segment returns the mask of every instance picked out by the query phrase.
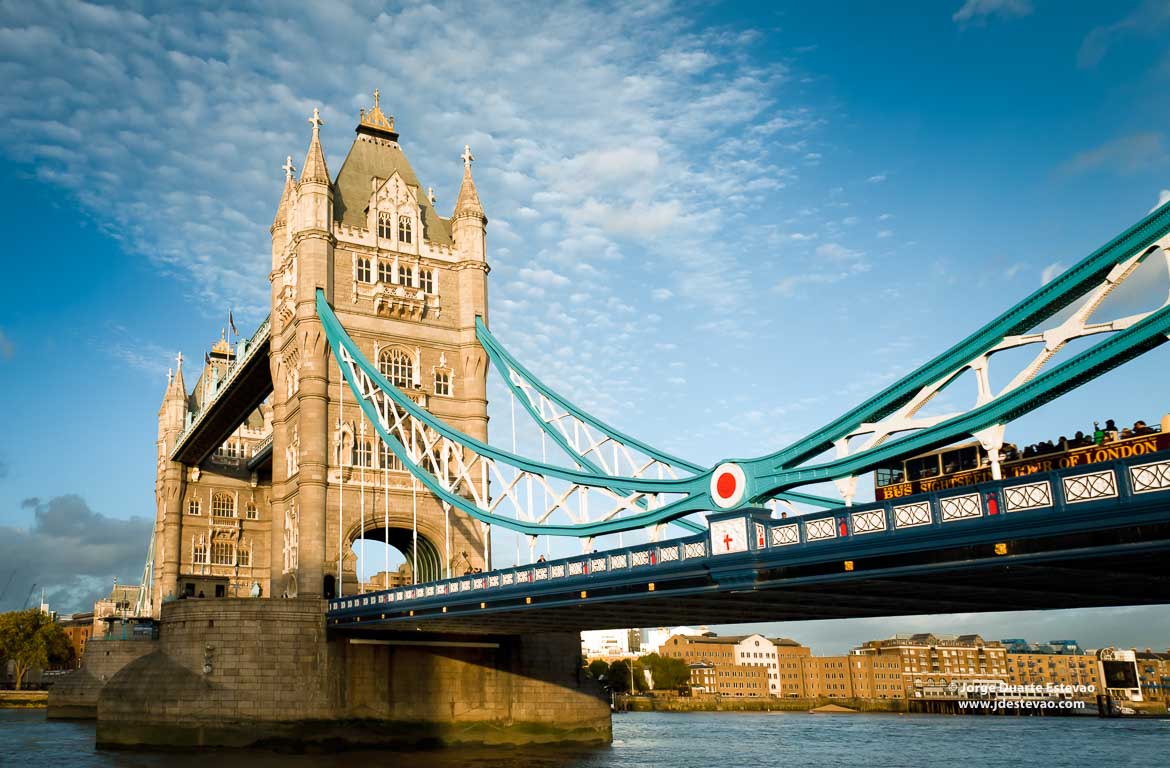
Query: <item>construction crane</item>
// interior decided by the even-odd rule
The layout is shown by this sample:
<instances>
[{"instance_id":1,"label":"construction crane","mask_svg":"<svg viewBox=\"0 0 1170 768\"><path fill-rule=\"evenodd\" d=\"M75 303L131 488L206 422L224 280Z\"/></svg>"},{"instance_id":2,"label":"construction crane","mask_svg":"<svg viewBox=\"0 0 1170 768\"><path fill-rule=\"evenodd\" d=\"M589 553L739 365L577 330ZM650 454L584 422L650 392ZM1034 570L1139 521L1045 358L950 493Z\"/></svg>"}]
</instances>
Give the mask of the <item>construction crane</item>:
<instances>
[{"instance_id":1,"label":"construction crane","mask_svg":"<svg viewBox=\"0 0 1170 768\"><path fill-rule=\"evenodd\" d=\"M12 581L16 574L18 569L13 569L11 573L2 590L0 590L0 601L2 601Z\"/></svg>"},{"instance_id":2,"label":"construction crane","mask_svg":"<svg viewBox=\"0 0 1170 768\"><path fill-rule=\"evenodd\" d=\"M31 598L36 586L35 581L30 587L29 591L23 604L21 610L27 609L29 601Z\"/></svg>"}]
</instances>

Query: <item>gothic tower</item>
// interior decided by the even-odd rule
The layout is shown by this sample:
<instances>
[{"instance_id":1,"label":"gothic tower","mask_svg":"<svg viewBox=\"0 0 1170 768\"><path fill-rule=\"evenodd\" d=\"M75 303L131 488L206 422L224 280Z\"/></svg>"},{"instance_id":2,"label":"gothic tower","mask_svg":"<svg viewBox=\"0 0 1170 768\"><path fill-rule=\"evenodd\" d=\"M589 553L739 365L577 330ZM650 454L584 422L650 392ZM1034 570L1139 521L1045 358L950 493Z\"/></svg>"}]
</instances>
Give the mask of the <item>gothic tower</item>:
<instances>
[{"instance_id":1,"label":"gothic tower","mask_svg":"<svg viewBox=\"0 0 1170 768\"><path fill-rule=\"evenodd\" d=\"M363 539L385 542L403 552L408 562L400 574L380 574L371 586L383 586L393 578L428 579L485 565L484 538L477 522L444 507L405 472L363 418L330 353L314 308L316 290L322 288L348 333L389 380L430 411L460 429L486 440L486 360L475 339L475 315L486 315L485 218L470 174L471 153L464 151L464 182L452 218L439 217L431 194L424 193L399 143L393 119L382 112L377 91L372 109L362 111L353 142L336 178L330 178L320 141L320 117L314 112L311 141L299 181L293 184L291 163L286 165L285 187L272 228L272 334L270 361L273 385L272 591L277 595L346 593L358 590L354 545Z\"/></svg>"}]
</instances>

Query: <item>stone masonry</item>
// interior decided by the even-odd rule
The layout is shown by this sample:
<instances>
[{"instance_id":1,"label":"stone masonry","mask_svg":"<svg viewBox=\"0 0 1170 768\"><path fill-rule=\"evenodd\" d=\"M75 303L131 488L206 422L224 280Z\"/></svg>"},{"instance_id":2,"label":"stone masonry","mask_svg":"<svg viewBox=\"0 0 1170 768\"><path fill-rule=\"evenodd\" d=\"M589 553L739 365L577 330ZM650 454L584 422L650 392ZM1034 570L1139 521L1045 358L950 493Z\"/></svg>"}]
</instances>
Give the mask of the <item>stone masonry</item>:
<instances>
[{"instance_id":1,"label":"stone masonry","mask_svg":"<svg viewBox=\"0 0 1170 768\"><path fill-rule=\"evenodd\" d=\"M185 600L164 605L158 650L128 664L102 688L98 704L97 742L99 746L237 747L260 746L335 748L362 744L434 746L464 743L509 744L544 742L607 743L611 737L609 708L592 681L577 670L578 638L573 634L521 637L429 638L403 634L372 638L326 637L322 600Z\"/></svg>"}]
</instances>

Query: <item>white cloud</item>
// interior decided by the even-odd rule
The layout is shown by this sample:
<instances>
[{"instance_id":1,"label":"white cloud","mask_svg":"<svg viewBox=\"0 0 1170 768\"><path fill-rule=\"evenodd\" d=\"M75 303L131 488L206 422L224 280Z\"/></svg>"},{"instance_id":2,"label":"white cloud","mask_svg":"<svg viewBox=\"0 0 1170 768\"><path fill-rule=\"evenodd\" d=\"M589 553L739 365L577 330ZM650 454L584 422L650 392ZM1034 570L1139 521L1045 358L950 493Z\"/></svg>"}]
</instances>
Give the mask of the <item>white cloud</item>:
<instances>
[{"instance_id":1,"label":"white cloud","mask_svg":"<svg viewBox=\"0 0 1170 768\"><path fill-rule=\"evenodd\" d=\"M968 0L953 14L952 18L956 23L963 24L970 22L981 23L994 16L1007 17L1023 17L1031 14L1034 10L1030 0Z\"/></svg>"},{"instance_id":2,"label":"white cloud","mask_svg":"<svg viewBox=\"0 0 1170 768\"><path fill-rule=\"evenodd\" d=\"M1149 212L1153 212L1167 203L1170 202L1170 189L1162 189L1159 193L1157 202L1153 208L1151 208Z\"/></svg>"},{"instance_id":3,"label":"white cloud","mask_svg":"<svg viewBox=\"0 0 1170 768\"><path fill-rule=\"evenodd\" d=\"M817 247L816 254L823 259L838 262L854 261L859 260L864 257L864 252L848 248L840 244L841 243L825 243Z\"/></svg>"},{"instance_id":4,"label":"white cloud","mask_svg":"<svg viewBox=\"0 0 1170 768\"><path fill-rule=\"evenodd\" d=\"M1136 133L1114 139L1089 150L1082 151L1060 166L1059 171L1064 174L1070 175L1101 170L1109 172L1126 174L1146 170L1152 166L1163 165L1169 158L1162 133L1149 131Z\"/></svg>"},{"instance_id":5,"label":"white cloud","mask_svg":"<svg viewBox=\"0 0 1170 768\"><path fill-rule=\"evenodd\" d=\"M881 183L887 181L887 175L883 173L884 174L877 174L869 177L865 180L869 183Z\"/></svg>"},{"instance_id":6,"label":"white cloud","mask_svg":"<svg viewBox=\"0 0 1170 768\"><path fill-rule=\"evenodd\" d=\"M673 292L665 288L656 288L651 291L651 298L657 301L665 301L674 296Z\"/></svg>"},{"instance_id":7,"label":"white cloud","mask_svg":"<svg viewBox=\"0 0 1170 768\"><path fill-rule=\"evenodd\" d=\"M1041 271L1041 284L1043 285L1048 283L1061 274L1066 268L1061 262L1055 262L1048 265Z\"/></svg>"}]
</instances>

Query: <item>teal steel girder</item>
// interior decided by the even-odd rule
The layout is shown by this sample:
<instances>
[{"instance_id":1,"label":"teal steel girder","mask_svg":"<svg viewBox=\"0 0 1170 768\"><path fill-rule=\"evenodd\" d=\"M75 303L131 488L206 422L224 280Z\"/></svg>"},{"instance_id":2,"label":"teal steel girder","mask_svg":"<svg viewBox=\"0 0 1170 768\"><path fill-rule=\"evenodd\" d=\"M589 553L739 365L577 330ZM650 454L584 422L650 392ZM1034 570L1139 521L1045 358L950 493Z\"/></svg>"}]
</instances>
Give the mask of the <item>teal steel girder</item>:
<instances>
[{"instance_id":1,"label":"teal steel girder","mask_svg":"<svg viewBox=\"0 0 1170 768\"><path fill-rule=\"evenodd\" d=\"M349 387L355 393L357 402L381 439L423 485L440 499L480 521L530 535L556 535L583 538L644 528L652 525L670 522L689 513L714 509L708 493L710 471L689 478L665 480L615 477L544 464L498 449L455 430L420 407L391 384L365 357L345 331L326 299L322 290L318 289L316 295L316 309L331 348ZM372 403L364 397L348 365L342 363L341 349L346 351L355 364L379 390L415 419L440 435L485 457L520 470L556 478L583 486L602 489L628 485L642 492L681 494L683 498L651 511L608 521L568 525L552 525L527 522L486 512L464 498L444 488L435 476L414 462L403 445L382 426Z\"/></svg>"},{"instance_id":2,"label":"teal steel girder","mask_svg":"<svg viewBox=\"0 0 1170 768\"><path fill-rule=\"evenodd\" d=\"M868 471L887 461L939 447L980 430L1009 421L1164 343L1170 330L1170 307L1165 307L1058 366L990 402L904 438L849 456L812 466L794 466L827 449L862 423L874 421L895 411L923 387L958 372L1009 336L1027 332L1100 284L1115 266L1147 249L1170 232L1170 205L1164 205L971 336L901 380L812 434L775 453L754 459L734 460L744 471L748 487L738 506L747 506L784 493L801 502L821 498L792 492L790 488ZM516 389L505 369L510 365L551 401L602 432L627 442L649 456L695 471L692 477L675 479L634 478L604 474L593 463L583 459L581 471L538 462L492 447L445 425L392 386L359 351L318 289L317 310L336 358L342 347L371 382L408 414L440 435L487 458L522 471L618 493L677 494L684 497L660 508L617 520L569 525L531 523L495 515L444 489L434 476L411 461L402 444L380 426L373 404L363 397L348 366L341 365L344 376L380 437L426 487L446 502L479 520L532 535L546 534L586 537L662 524L690 513L715 509L708 488L714 469L700 470L697 466L655 450L584 413L541 384L497 343L480 321L477 325L477 336L515 394ZM544 429L544 423L524 395L521 401ZM561 447L582 459L565 441L556 440Z\"/></svg>"},{"instance_id":3,"label":"teal steel girder","mask_svg":"<svg viewBox=\"0 0 1170 768\"><path fill-rule=\"evenodd\" d=\"M574 406L542 383L508 353L489 331L481 316L476 315L477 338L512 394L522 405L542 431L546 435L581 467L595 473L603 474L602 468L581 453L534 408L528 397L513 381L509 368L525 378L530 385L548 399L565 410L569 414L609 437L631 446L657 461L679 467L691 474L702 472L702 467L666 454L622 433ZM693 533L707 530L702 526L684 519L676 519L674 523ZM627 495L634 489L610 488L616 493ZM637 506L646 507L645 501L639 501Z\"/></svg>"},{"instance_id":4,"label":"teal steel girder","mask_svg":"<svg viewBox=\"0 0 1170 768\"><path fill-rule=\"evenodd\" d=\"M477 338L514 397L518 399L530 416L551 439L576 461L594 473L602 473L602 469L583 455L538 412L524 392L512 379L509 368L521 376L532 388L573 417L612 439L634 448L656 461L685 470L692 474L705 472L704 467L659 450L614 428L570 402L546 385L504 348L487 327L482 317L476 315ZM783 492L776 498L803 503L828 509L844 506L841 500L806 493Z\"/></svg>"},{"instance_id":5,"label":"teal steel girder","mask_svg":"<svg viewBox=\"0 0 1170 768\"><path fill-rule=\"evenodd\" d=\"M1037 377L993 401L894 442L871 449L862 454L845 457L813 466L776 470L771 455L745 463L749 484L748 494L756 498L765 497L785 488L868 471L887 461L944 446L959 438L997 424L1003 424L1037 408L1128 361L1165 343L1170 333L1170 305L1157 311L1123 331L1118 332L1055 368Z\"/></svg>"},{"instance_id":6,"label":"teal steel girder","mask_svg":"<svg viewBox=\"0 0 1170 768\"><path fill-rule=\"evenodd\" d=\"M993 348L1005 337L1028 331L1098 285L1116 264L1148 248L1170 232L1170 205L1163 205L970 336L881 392L838 417L820 429L765 458L773 471L791 468L831 448L834 441L846 435L861 423L877 421L900 407L921 388L953 372L961 371L962 367Z\"/></svg>"}]
</instances>

